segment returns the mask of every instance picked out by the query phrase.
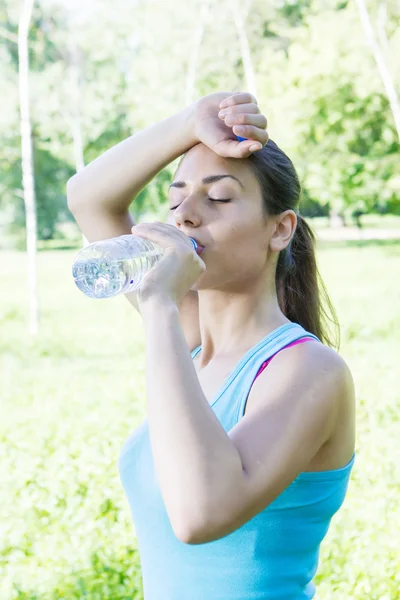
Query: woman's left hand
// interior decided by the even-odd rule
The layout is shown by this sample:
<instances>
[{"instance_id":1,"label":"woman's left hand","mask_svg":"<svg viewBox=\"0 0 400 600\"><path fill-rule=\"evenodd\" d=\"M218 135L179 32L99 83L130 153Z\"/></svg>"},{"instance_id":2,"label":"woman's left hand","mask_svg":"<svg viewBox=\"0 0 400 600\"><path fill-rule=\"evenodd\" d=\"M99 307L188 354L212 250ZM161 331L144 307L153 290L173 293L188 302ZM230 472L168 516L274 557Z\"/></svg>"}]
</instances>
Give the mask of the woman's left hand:
<instances>
[{"instance_id":1,"label":"woman's left hand","mask_svg":"<svg viewBox=\"0 0 400 600\"><path fill-rule=\"evenodd\" d=\"M206 270L206 265L195 251L189 237L173 225L160 222L138 224L131 229L132 234L148 239L164 248L164 255L144 276L137 293L138 306L142 307L147 302L157 297L167 301L171 301L178 305L200 276Z\"/></svg>"}]
</instances>

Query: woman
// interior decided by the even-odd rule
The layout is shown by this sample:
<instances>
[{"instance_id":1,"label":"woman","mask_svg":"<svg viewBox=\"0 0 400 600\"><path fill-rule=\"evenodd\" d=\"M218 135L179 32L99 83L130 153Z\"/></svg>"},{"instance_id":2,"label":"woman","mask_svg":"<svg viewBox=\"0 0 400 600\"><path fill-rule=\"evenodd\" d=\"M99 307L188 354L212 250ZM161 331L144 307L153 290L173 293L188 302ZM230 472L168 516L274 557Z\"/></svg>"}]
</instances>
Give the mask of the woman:
<instances>
[{"instance_id":1,"label":"woman","mask_svg":"<svg viewBox=\"0 0 400 600\"><path fill-rule=\"evenodd\" d=\"M138 292L127 298L142 314L146 335L147 418L123 445L119 461L120 476L129 500L140 550L145 600L297 600L314 597L319 549L332 517L343 503L355 457L355 406L353 382L349 370L332 346L324 326L325 312L319 290L312 231L299 214L300 185L292 162L268 137L266 120L251 93L217 93L204 97L176 115L133 136L102 155L68 183L69 205L88 241L134 232L165 247L164 258L146 275ZM169 191L170 210L166 223L133 225L127 209L132 199L159 170L184 153ZM200 247L194 252L189 236L197 241Z\"/></svg>"}]
</instances>

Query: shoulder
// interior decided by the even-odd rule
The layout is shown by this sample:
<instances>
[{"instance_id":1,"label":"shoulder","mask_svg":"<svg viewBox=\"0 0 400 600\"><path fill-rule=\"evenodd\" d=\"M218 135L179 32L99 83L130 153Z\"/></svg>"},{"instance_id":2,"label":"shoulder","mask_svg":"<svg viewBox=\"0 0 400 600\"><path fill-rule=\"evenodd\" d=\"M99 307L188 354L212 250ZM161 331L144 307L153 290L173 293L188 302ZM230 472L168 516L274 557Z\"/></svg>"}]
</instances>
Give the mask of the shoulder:
<instances>
[{"instance_id":1,"label":"shoulder","mask_svg":"<svg viewBox=\"0 0 400 600\"><path fill-rule=\"evenodd\" d=\"M285 348L276 355L269 365L268 370L271 366L270 374L274 370L277 375L281 372L285 372L286 376L292 379L302 373L303 377L310 378L325 379L328 377L331 382L341 386L353 388L353 380L350 369L344 359L335 350L316 340L307 340L309 341L287 348Z\"/></svg>"},{"instance_id":2,"label":"shoulder","mask_svg":"<svg viewBox=\"0 0 400 600\"><path fill-rule=\"evenodd\" d=\"M329 422L333 426L339 414L341 405L354 399L354 385L352 375L348 366L343 358L333 349L316 340L311 340L282 350L276 354L267 367L256 380L251 391L251 407L260 408L260 403L273 402L286 403L289 410L311 411L315 414L320 411L326 418L329 414Z\"/></svg>"}]
</instances>

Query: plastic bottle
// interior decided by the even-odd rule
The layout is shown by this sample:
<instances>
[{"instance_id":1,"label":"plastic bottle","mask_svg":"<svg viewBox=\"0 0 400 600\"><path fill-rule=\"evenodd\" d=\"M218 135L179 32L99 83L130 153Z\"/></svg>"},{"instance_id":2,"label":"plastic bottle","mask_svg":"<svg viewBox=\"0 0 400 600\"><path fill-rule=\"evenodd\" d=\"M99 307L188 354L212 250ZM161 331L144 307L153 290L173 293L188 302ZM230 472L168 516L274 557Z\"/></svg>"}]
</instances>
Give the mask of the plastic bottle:
<instances>
[{"instance_id":1,"label":"plastic bottle","mask_svg":"<svg viewBox=\"0 0 400 600\"><path fill-rule=\"evenodd\" d=\"M76 285L83 293L91 298L98 299L110 298L119 294L125 294L138 289L145 274L162 258L164 251L159 245L147 239L132 234L128 234L92 243L80 250L75 259L72 268L72 274ZM189 238L196 252L197 244L193 238Z\"/></svg>"}]
</instances>

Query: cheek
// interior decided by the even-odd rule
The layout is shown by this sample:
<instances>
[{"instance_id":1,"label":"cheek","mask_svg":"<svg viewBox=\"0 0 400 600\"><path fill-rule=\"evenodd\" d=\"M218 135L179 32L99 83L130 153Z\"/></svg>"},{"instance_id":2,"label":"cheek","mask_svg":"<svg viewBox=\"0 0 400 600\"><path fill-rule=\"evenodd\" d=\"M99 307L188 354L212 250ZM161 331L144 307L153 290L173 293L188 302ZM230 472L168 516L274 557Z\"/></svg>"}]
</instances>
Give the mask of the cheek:
<instances>
[{"instance_id":1,"label":"cheek","mask_svg":"<svg viewBox=\"0 0 400 600\"><path fill-rule=\"evenodd\" d=\"M252 239L244 239L239 236L234 238L230 238L230 242L222 246L222 242L219 243L218 251L210 248L209 253L206 251L201 255L206 265L206 270L191 289L196 290L211 288L218 288L222 287L226 284L235 282L238 283L256 279L264 272L267 253L264 240L254 236L254 227Z\"/></svg>"},{"instance_id":2,"label":"cheek","mask_svg":"<svg viewBox=\"0 0 400 600\"><path fill-rule=\"evenodd\" d=\"M248 268L252 270L259 265L265 262L268 246L267 236L265 231L260 229L253 222L249 223L243 223L239 226L231 229L227 242L224 248L225 252L227 264L234 262L240 270Z\"/></svg>"}]
</instances>

